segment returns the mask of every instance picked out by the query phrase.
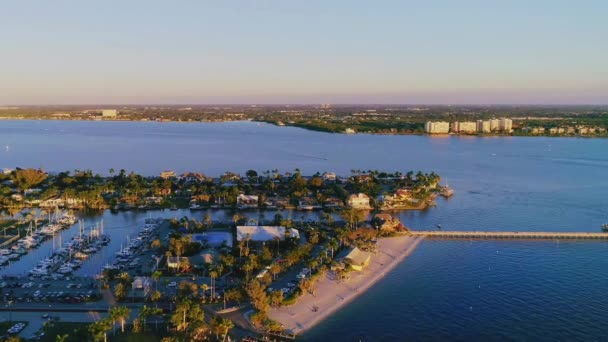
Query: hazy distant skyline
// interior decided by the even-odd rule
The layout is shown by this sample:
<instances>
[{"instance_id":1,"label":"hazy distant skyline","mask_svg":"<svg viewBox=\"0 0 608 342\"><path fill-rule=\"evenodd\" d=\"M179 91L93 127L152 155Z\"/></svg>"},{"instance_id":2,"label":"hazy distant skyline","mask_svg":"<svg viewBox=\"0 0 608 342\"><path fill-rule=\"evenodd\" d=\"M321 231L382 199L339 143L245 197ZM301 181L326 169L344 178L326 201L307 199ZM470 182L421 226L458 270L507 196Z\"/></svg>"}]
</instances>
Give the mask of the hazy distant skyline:
<instances>
[{"instance_id":1,"label":"hazy distant skyline","mask_svg":"<svg viewBox=\"0 0 608 342\"><path fill-rule=\"evenodd\" d=\"M0 2L0 105L81 104L216 104L340 103L487 104L608 104L608 4L604 1L455 1L156 1L39 1Z\"/></svg>"}]
</instances>

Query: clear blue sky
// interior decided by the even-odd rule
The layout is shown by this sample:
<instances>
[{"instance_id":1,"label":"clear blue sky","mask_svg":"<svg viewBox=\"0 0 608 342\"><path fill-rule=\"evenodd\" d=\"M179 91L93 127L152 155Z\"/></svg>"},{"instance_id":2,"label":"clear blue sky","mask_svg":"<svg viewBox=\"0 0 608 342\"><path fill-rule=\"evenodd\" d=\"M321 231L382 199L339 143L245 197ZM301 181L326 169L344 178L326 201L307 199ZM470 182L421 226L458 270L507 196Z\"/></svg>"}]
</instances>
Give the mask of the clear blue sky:
<instances>
[{"instance_id":1,"label":"clear blue sky","mask_svg":"<svg viewBox=\"0 0 608 342\"><path fill-rule=\"evenodd\" d=\"M288 1L205 1L101 0L97 1L29 0L0 1L0 104L227 103L537 103L608 103L608 1L515 0L443 1Z\"/></svg>"}]
</instances>

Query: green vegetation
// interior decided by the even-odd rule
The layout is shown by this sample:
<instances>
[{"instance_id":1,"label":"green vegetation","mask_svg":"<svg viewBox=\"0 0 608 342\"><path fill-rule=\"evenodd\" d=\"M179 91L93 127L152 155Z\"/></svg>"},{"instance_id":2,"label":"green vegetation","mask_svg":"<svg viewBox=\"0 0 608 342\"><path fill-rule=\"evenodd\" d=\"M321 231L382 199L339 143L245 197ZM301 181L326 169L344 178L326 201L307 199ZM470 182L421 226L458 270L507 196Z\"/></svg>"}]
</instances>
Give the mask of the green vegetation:
<instances>
[{"instance_id":1,"label":"green vegetation","mask_svg":"<svg viewBox=\"0 0 608 342\"><path fill-rule=\"evenodd\" d=\"M362 133L381 134L424 134L424 122L429 121L472 121L497 117L513 118L515 135L525 135L523 127L543 127L547 128L567 125L574 126L590 126L608 129L608 106L499 106L495 105L425 106L395 105L342 105L330 107L323 107L311 105L259 106L243 106L235 105L226 107L210 106L194 106L185 108L181 106L160 106L154 107L120 106L118 117L109 120L179 121L184 122L215 122L249 120L296 127L325 132L342 133L349 129ZM1 114L3 119L95 120L101 119L99 111L85 106L24 107L2 110ZM600 137L607 135L599 132Z\"/></svg>"}]
</instances>

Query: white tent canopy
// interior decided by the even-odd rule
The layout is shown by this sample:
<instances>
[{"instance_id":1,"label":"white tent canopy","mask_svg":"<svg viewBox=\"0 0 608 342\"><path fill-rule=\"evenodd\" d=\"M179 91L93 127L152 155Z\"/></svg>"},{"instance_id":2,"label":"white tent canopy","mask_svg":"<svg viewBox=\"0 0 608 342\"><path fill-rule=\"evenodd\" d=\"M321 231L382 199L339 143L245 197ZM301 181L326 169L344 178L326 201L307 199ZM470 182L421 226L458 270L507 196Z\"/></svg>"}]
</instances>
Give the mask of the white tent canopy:
<instances>
[{"instance_id":1,"label":"white tent canopy","mask_svg":"<svg viewBox=\"0 0 608 342\"><path fill-rule=\"evenodd\" d=\"M281 240L285 240L285 234L286 228L281 226L237 226L237 241L247 240L249 234L251 241L268 241L277 238ZM299 238L299 234L298 230L294 229L288 229L290 238L291 237Z\"/></svg>"}]
</instances>

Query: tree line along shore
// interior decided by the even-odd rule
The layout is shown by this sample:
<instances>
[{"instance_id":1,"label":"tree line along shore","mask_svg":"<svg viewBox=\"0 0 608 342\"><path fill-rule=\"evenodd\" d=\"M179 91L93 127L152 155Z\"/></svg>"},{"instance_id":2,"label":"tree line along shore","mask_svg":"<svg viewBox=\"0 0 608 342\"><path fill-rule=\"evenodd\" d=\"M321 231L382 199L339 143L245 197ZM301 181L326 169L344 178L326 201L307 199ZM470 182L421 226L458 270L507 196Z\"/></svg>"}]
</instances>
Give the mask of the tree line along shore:
<instances>
[{"instance_id":1,"label":"tree line along shore","mask_svg":"<svg viewBox=\"0 0 608 342\"><path fill-rule=\"evenodd\" d=\"M331 172L319 173L304 177L298 169L291 172L279 173L277 169L260 172L249 170L243 176L232 172L227 172L219 177L213 178L198 172L185 172L179 175L172 171L164 171L159 176L147 177L132 172L109 170L109 176L102 176L89 170L80 170L49 173L39 169L18 169L5 169L0 175L0 206L15 212L24 207L127 210L131 209L188 208L192 210L213 209L247 210L251 209L338 210L344 207L365 210L422 209L434 204L433 199L447 189L439 184L440 178L436 173L391 172L351 170L350 176L341 177Z\"/></svg>"},{"instance_id":2,"label":"tree line along shore","mask_svg":"<svg viewBox=\"0 0 608 342\"><path fill-rule=\"evenodd\" d=\"M604 106L468 106L464 105L456 106L370 105L365 106L349 105L257 105L207 106L184 105L180 106L116 106L107 108L90 106L16 107L0 107L0 119L59 120L99 120L132 121L209 122L253 121L270 123L279 126L292 126L317 131L333 133L404 134L425 134L425 122L430 121L467 122L503 117L513 119L513 131L508 133L495 131L465 134L488 135L540 136L570 136L603 137L608 136L608 107Z\"/></svg>"}]
</instances>

